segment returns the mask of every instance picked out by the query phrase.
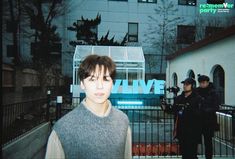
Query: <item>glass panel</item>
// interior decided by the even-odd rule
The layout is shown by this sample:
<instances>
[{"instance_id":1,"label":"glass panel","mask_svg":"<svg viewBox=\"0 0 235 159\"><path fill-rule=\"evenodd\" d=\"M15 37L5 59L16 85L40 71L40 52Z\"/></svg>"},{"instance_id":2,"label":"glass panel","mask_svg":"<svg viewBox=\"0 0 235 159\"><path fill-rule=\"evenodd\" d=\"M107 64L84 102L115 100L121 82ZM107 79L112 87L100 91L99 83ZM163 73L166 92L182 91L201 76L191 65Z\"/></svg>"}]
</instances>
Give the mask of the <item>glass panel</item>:
<instances>
[{"instance_id":1,"label":"glass panel","mask_svg":"<svg viewBox=\"0 0 235 159\"><path fill-rule=\"evenodd\" d=\"M133 80L137 80L137 72L129 72L132 70L129 70L128 75L128 83L131 85L133 81Z\"/></svg>"},{"instance_id":2,"label":"glass panel","mask_svg":"<svg viewBox=\"0 0 235 159\"><path fill-rule=\"evenodd\" d=\"M125 56L126 52L126 48L124 47L111 47L110 50L112 59L114 60L118 60L118 61L122 60L126 60L126 54Z\"/></svg>"},{"instance_id":3,"label":"glass panel","mask_svg":"<svg viewBox=\"0 0 235 159\"><path fill-rule=\"evenodd\" d=\"M97 54L103 56L109 56L109 47L98 46L94 46L93 49L93 54Z\"/></svg>"},{"instance_id":4,"label":"glass panel","mask_svg":"<svg viewBox=\"0 0 235 159\"><path fill-rule=\"evenodd\" d=\"M131 47L127 48L127 54L128 60L140 61L144 61L142 54L142 52L141 48L137 47Z\"/></svg>"},{"instance_id":5,"label":"glass panel","mask_svg":"<svg viewBox=\"0 0 235 159\"><path fill-rule=\"evenodd\" d=\"M126 79L126 70L122 69L123 70L118 70L116 71L116 75L115 79Z\"/></svg>"},{"instance_id":6,"label":"glass panel","mask_svg":"<svg viewBox=\"0 0 235 159\"><path fill-rule=\"evenodd\" d=\"M128 26L129 30L128 31L129 35L137 35L138 33L138 24L136 23L129 23L129 28Z\"/></svg>"},{"instance_id":7,"label":"glass panel","mask_svg":"<svg viewBox=\"0 0 235 159\"><path fill-rule=\"evenodd\" d=\"M76 55L75 59L82 59L91 54L92 52L92 46L85 46L81 47L76 47L76 50L75 55Z\"/></svg>"}]
</instances>

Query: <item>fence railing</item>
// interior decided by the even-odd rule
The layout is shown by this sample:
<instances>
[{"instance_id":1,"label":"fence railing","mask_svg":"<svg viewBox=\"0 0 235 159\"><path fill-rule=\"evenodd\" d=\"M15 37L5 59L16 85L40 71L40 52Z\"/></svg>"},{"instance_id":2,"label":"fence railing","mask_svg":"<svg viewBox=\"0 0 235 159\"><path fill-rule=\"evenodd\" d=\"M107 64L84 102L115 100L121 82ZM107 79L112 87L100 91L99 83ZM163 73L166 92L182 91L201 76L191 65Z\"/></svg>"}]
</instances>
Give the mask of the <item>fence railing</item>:
<instances>
[{"instance_id":1,"label":"fence railing","mask_svg":"<svg viewBox=\"0 0 235 159\"><path fill-rule=\"evenodd\" d=\"M126 113L130 121L130 125L132 132L132 148L133 156L156 156L175 155L179 154L179 147L177 143L177 141L173 140L172 132L173 128L174 121L172 116L163 112L162 110L157 107L147 108L141 108L136 106L132 108L125 107L121 106L123 107L117 107L121 110L125 113Z\"/></svg>"},{"instance_id":2,"label":"fence railing","mask_svg":"<svg viewBox=\"0 0 235 159\"><path fill-rule=\"evenodd\" d=\"M220 143L219 145L215 146L216 151L226 156L231 156L229 155L235 156L235 106L223 105L222 106L221 104L220 109L217 113L216 111L217 117L217 121L219 124L219 131L216 132L214 140L218 142L216 143Z\"/></svg>"},{"instance_id":3,"label":"fence railing","mask_svg":"<svg viewBox=\"0 0 235 159\"><path fill-rule=\"evenodd\" d=\"M4 144L11 141L15 139L24 133L30 130L34 127L40 124L45 121L45 116L46 116L45 112L47 100L45 99L36 99L38 100L29 101L18 103L3 105L3 114L2 137L2 141Z\"/></svg>"},{"instance_id":4,"label":"fence railing","mask_svg":"<svg viewBox=\"0 0 235 159\"><path fill-rule=\"evenodd\" d=\"M133 156L176 156L180 155L178 142L173 139L173 131L174 117L172 114L168 114L163 111L160 106L151 104L157 101L153 98L142 98L136 99L125 97L125 99L117 98L110 98L110 99L114 106L126 113L130 121L130 125L132 132L132 148ZM235 107L231 106L221 105L220 109L217 113L217 120L220 126L220 130L214 134L213 143L214 156L228 157L235 156ZM200 144L199 147L198 154L202 156L204 155L205 150L204 144ZM83 98L83 95L80 100L80 102Z\"/></svg>"},{"instance_id":5,"label":"fence railing","mask_svg":"<svg viewBox=\"0 0 235 159\"><path fill-rule=\"evenodd\" d=\"M132 130L133 156L141 156L170 155L168 156L176 155L176 156L180 155L179 150L179 146L177 141L173 139L172 133L173 131L173 125L174 121L173 116L165 113L161 109L153 108L136 108L120 107L118 108L128 115L130 121L130 125ZM224 114L218 116L218 120L220 125L220 131L216 132L213 141L214 156L235 156L235 137L233 133L234 127L233 123L235 122L234 118L225 112ZM204 144L200 144L198 154L204 155Z\"/></svg>"},{"instance_id":6,"label":"fence railing","mask_svg":"<svg viewBox=\"0 0 235 159\"><path fill-rule=\"evenodd\" d=\"M126 113L130 121L130 125L132 132L132 148L133 156L176 156L180 155L178 142L173 139L173 129L174 119L173 115L165 113L160 106L152 104L156 102L156 98L124 98L126 99L112 97L110 100L114 106ZM65 114L73 109L73 105L69 104L56 105L55 98L48 96L48 99L41 99L39 100L13 104L3 106L3 143L10 141L39 124L47 120L54 121ZM220 131L216 132L213 142L214 156L235 156L235 107L221 105L221 109L217 113L217 118L220 125ZM204 147L202 143L197 154L204 155ZM84 97L78 100L81 101Z\"/></svg>"}]
</instances>

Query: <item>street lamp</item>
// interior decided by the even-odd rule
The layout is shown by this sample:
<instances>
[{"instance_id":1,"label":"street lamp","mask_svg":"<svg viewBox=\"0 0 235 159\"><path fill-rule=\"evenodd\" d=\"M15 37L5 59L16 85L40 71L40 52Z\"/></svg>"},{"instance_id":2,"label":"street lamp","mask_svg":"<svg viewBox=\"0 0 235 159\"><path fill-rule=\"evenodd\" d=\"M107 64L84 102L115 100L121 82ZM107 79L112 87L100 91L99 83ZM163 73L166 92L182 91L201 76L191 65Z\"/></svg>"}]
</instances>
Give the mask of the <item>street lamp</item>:
<instances>
[{"instance_id":1,"label":"street lamp","mask_svg":"<svg viewBox=\"0 0 235 159\"><path fill-rule=\"evenodd\" d=\"M56 107L56 120L60 119L58 118L61 117L61 106L63 101L62 96L57 96L56 104L57 102Z\"/></svg>"},{"instance_id":2,"label":"street lamp","mask_svg":"<svg viewBox=\"0 0 235 159\"><path fill-rule=\"evenodd\" d=\"M49 121L49 114L50 102L50 98L51 92L49 89L47 92L47 101L46 114L46 121Z\"/></svg>"}]
</instances>

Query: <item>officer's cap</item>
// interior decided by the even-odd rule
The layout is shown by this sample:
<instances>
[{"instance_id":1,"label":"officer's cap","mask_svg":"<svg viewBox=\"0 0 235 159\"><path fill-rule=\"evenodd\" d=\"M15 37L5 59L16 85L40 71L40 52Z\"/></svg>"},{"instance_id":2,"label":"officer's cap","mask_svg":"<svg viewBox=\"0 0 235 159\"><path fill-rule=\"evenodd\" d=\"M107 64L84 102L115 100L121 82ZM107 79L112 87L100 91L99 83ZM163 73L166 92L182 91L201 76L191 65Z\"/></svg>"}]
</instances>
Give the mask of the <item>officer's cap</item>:
<instances>
[{"instance_id":1,"label":"officer's cap","mask_svg":"<svg viewBox=\"0 0 235 159\"><path fill-rule=\"evenodd\" d=\"M186 84L184 83L189 84L193 84L191 85L195 84L195 80L192 78L186 78L185 80L180 83Z\"/></svg>"},{"instance_id":2,"label":"officer's cap","mask_svg":"<svg viewBox=\"0 0 235 159\"><path fill-rule=\"evenodd\" d=\"M208 76L204 75L200 75L198 78L198 81L199 83L203 81L208 81L209 83L210 79Z\"/></svg>"}]
</instances>

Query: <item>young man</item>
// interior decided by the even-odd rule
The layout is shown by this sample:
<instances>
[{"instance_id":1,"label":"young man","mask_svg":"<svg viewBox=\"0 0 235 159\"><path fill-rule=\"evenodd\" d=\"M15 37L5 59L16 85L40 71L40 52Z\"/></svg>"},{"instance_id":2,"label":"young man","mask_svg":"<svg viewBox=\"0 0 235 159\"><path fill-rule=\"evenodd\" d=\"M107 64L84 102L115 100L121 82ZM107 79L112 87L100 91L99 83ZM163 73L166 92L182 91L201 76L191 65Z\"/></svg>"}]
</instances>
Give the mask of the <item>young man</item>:
<instances>
[{"instance_id":1,"label":"young man","mask_svg":"<svg viewBox=\"0 0 235 159\"><path fill-rule=\"evenodd\" d=\"M131 152L132 147L131 144L131 130L130 130L128 117L122 112L113 107L108 99L110 95L113 83L115 72L115 64L108 56L89 55L80 65L78 73L81 83L81 87L84 91L86 95L85 99L81 103L81 104L72 111L64 116L54 125L53 130L49 138L47 147L46 158L64 158L71 159L75 158L86 159L121 159L126 158L130 159L132 155Z\"/></svg>"},{"instance_id":2,"label":"young man","mask_svg":"<svg viewBox=\"0 0 235 159\"><path fill-rule=\"evenodd\" d=\"M219 99L216 93L213 85L210 81L209 77L205 75L201 75L200 77L199 75L198 81L200 85L199 86L197 89L198 94L203 98L202 114L202 134L204 138L205 152L206 159L212 159L213 154L212 137L214 136L214 132L218 129L217 121L216 112L219 108Z\"/></svg>"},{"instance_id":3,"label":"young man","mask_svg":"<svg viewBox=\"0 0 235 159\"><path fill-rule=\"evenodd\" d=\"M175 118L174 138L178 139L180 148L180 152L182 156L182 159L197 159L197 152L198 142L199 144L201 140L200 127L201 123L200 118L200 109L202 100L201 97L196 94L194 90L195 90L195 84L196 84L195 80L191 78L188 78L181 82L182 84L183 82L183 90L182 94L174 98L174 102L173 106L167 107L163 104L163 109L174 114Z\"/></svg>"}]
</instances>

